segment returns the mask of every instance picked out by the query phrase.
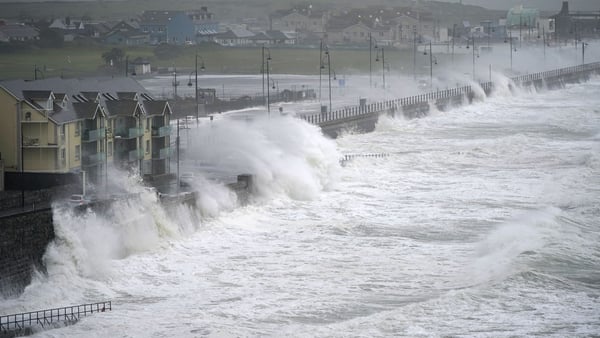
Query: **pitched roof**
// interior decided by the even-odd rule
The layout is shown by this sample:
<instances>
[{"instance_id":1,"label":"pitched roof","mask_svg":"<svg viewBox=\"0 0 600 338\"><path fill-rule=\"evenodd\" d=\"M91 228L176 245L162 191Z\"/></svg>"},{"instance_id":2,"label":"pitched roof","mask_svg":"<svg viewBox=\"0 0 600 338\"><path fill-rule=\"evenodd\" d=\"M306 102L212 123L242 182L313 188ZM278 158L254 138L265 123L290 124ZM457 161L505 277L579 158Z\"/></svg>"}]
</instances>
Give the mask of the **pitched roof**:
<instances>
[{"instance_id":1,"label":"pitched roof","mask_svg":"<svg viewBox=\"0 0 600 338\"><path fill-rule=\"evenodd\" d=\"M79 119L94 119L99 109L100 111L100 105L95 102L73 102L72 105L74 109L75 116Z\"/></svg>"},{"instance_id":2,"label":"pitched roof","mask_svg":"<svg viewBox=\"0 0 600 338\"><path fill-rule=\"evenodd\" d=\"M171 114L171 110L169 105L167 101L165 100L159 100L157 101L144 101L143 103L144 109L147 115L164 115L165 113L170 114Z\"/></svg>"},{"instance_id":3,"label":"pitched roof","mask_svg":"<svg viewBox=\"0 0 600 338\"><path fill-rule=\"evenodd\" d=\"M117 92L117 97L122 100L135 100L137 95L137 93L135 92Z\"/></svg>"},{"instance_id":4,"label":"pitched roof","mask_svg":"<svg viewBox=\"0 0 600 338\"><path fill-rule=\"evenodd\" d=\"M132 100L120 100L116 101L107 101L103 104L106 106L108 115L111 116L135 116L139 111L139 102Z\"/></svg>"},{"instance_id":5,"label":"pitched roof","mask_svg":"<svg viewBox=\"0 0 600 338\"><path fill-rule=\"evenodd\" d=\"M10 39L26 38L30 39L39 36L39 33L37 29L23 24L11 24L0 26L0 31Z\"/></svg>"},{"instance_id":6,"label":"pitched roof","mask_svg":"<svg viewBox=\"0 0 600 338\"><path fill-rule=\"evenodd\" d=\"M39 100L37 99L45 100L49 99L53 91L49 90L22 90L23 98L30 99Z\"/></svg>"},{"instance_id":7,"label":"pitched roof","mask_svg":"<svg viewBox=\"0 0 600 338\"><path fill-rule=\"evenodd\" d=\"M105 113L112 115L125 115L132 116L137 112L144 113L139 107L138 101L130 100L119 100L119 93L139 93L144 100L154 101L148 92L134 79L127 77L115 78L99 77L97 78L71 79L51 78L33 81L18 80L2 81L0 85L17 98L23 100L27 100L33 107L42 108L29 100L33 98L46 100L50 98L51 93L57 93L54 98L53 111L47 116L58 123L62 123L87 118L97 113L97 109L102 110L102 106L109 108ZM65 102L62 106L58 101Z\"/></svg>"}]
</instances>

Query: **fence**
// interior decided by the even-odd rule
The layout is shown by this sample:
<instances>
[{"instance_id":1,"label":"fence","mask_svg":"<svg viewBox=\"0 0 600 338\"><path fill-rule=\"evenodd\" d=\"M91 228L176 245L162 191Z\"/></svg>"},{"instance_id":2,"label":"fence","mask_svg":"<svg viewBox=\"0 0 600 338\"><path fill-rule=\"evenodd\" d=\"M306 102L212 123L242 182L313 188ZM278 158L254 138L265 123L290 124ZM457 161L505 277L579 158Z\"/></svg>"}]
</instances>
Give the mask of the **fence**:
<instances>
[{"instance_id":1,"label":"fence","mask_svg":"<svg viewBox=\"0 0 600 338\"><path fill-rule=\"evenodd\" d=\"M78 321L80 317L99 312L112 311L112 306L111 301L97 303L85 304L67 307L57 308L23 313L0 316L0 333L4 334L25 332L35 326L39 326L43 327L62 324L67 325Z\"/></svg>"},{"instance_id":2,"label":"fence","mask_svg":"<svg viewBox=\"0 0 600 338\"><path fill-rule=\"evenodd\" d=\"M349 107L324 113L316 113L302 116L301 118L312 124L321 125L328 123L342 122L366 117L370 114L378 114L389 111L395 111L403 107L409 107L427 104L431 101L446 100L467 95L470 97L474 94L471 86L464 86L438 91L402 98ZM600 62L592 63L519 76L510 79L515 83L521 85L527 85L539 81L543 81L549 79L565 77L569 75L576 75L593 71L600 71ZM480 83L481 88L487 93L490 93L493 88L493 82Z\"/></svg>"}]
</instances>

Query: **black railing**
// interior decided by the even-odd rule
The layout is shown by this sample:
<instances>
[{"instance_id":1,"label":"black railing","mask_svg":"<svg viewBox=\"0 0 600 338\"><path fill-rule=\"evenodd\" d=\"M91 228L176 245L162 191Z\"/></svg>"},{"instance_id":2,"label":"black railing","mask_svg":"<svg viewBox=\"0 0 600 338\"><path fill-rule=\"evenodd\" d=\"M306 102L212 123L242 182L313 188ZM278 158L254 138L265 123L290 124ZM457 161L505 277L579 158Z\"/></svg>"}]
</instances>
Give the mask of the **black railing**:
<instances>
[{"instance_id":1,"label":"black railing","mask_svg":"<svg viewBox=\"0 0 600 338\"><path fill-rule=\"evenodd\" d=\"M56 325L57 326L71 324L77 322L80 317L90 315L94 313L103 312L112 310L112 305L111 301L97 303L85 304L73 306L58 308L15 314L0 316L0 333L4 334L24 332L30 330L34 327L39 326L43 327Z\"/></svg>"},{"instance_id":2,"label":"black railing","mask_svg":"<svg viewBox=\"0 0 600 338\"><path fill-rule=\"evenodd\" d=\"M370 114L377 114L388 111L394 111L404 107L418 106L424 104L429 104L430 101L447 100L454 98L473 95L473 91L471 85L453 88L385 101L377 102L370 104L354 106L327 112L304 115L301 118L312 124L319 125L329 122L340 122L347 119L350 120L360 118L364 118ZM600 62L569 67L536 73L523 75L511 78L514 83L521 85L526 85L538 81L593 71L600 71ZM482 89L488 94L493 88L493 83L488 81L479 84Z\"/></svg>"}]
</instances>

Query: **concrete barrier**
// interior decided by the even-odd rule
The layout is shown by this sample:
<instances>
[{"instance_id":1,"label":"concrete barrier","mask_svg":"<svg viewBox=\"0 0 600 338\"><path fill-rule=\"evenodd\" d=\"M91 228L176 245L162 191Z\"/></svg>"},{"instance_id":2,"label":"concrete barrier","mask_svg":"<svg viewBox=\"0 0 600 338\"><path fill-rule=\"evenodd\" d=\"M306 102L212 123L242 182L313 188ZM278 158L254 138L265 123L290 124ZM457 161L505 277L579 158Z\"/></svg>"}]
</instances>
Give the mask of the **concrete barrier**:
<instances>
[{"instance_id":1,"label":"concrete barrier","mask_svg":"<svg viewBox=\"0 0 600 338\"><path fill-rule=\"evenodd\" d=\"M419 118L428 114L433 104L440 111L449 110L454 106L462 105L466 102L471 103L475 98L475 92L471 86L463 86L407 97L368 104L365 99L360 99L359 105L328 112L322 112L301 116L306 122L320 126L324 134L334 138L338 136L345 130L351 130L359 132L369 132L373 131L380 115L384 114L396 117L400 115L405 118ZM600 62L592 63L519 76L511 78L514 84L521 87L547 88L551 89L563 87L569 83L575 83L589 80L591 74L600 74ZM489 96L494 91L494 83L487 81L479 84L485 95Z\"/></svg>"}]
</instances>

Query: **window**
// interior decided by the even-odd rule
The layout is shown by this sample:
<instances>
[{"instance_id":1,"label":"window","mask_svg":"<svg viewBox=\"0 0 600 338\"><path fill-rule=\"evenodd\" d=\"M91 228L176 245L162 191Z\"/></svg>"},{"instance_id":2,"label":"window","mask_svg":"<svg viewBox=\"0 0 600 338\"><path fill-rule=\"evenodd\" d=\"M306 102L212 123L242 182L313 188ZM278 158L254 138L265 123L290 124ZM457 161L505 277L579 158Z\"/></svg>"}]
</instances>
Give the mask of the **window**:
<instances>
[{"instance_id":1,"label":"window","mask_svg":"<svg viewBox=\"0 0 600 338\"><path fill-rule=\"evenodd\" d=\"M26 112L25 115L25 119L26 121L30 121L31 119L31 112Z\"/></svg>"},{"instance_id":2,"label":"window","mask_svg":"<svg viewBox=\"0 0 600 338\"><path fill-rule=\"evenodd\" d=\"M78 161L80 160L81 156L80 151L81 153L81 147L80 145L76 145L75 148L75 160Z\"/></svg>"},{"instance_id":3,"label":"window","mask_svg":"<svg viewBox=\"0 0 600 338\"><path fill-rule=\"evenodd\" d=\"M65 149L61 149L61 160L63 163L66 159L66 151Z\"/></svg>"},{"instance_id":4,"label":"window","mask_svg":"<svg viewBox=\"0 0 600 338\"><path fill-rule=\"evenodd\" d=\"M75 127L75 136L79 136L80 134L81 126L80 122L76 122Z\"/></svg>"},{"instance_id":5,"label":"window","mask_svg":"<svg viewBox=\"0 0 600 338\"><path fill-rule=\"evenodd\" d=\"M150 126L151 122L150 123L150 118L147 118L146 121L146 125L145 127L146 131L149 131Z\"/></svg>"},{"instance_id":6,"label":"window","mask_svg":"<svg viewBox=\"0 0 600 338\"><path fill-rule=\"evenodd\" d=\"M147 155L150 151L150 141L148 140L146 140L146 147L145 151Z\"/></svg>"}]
</instances>

